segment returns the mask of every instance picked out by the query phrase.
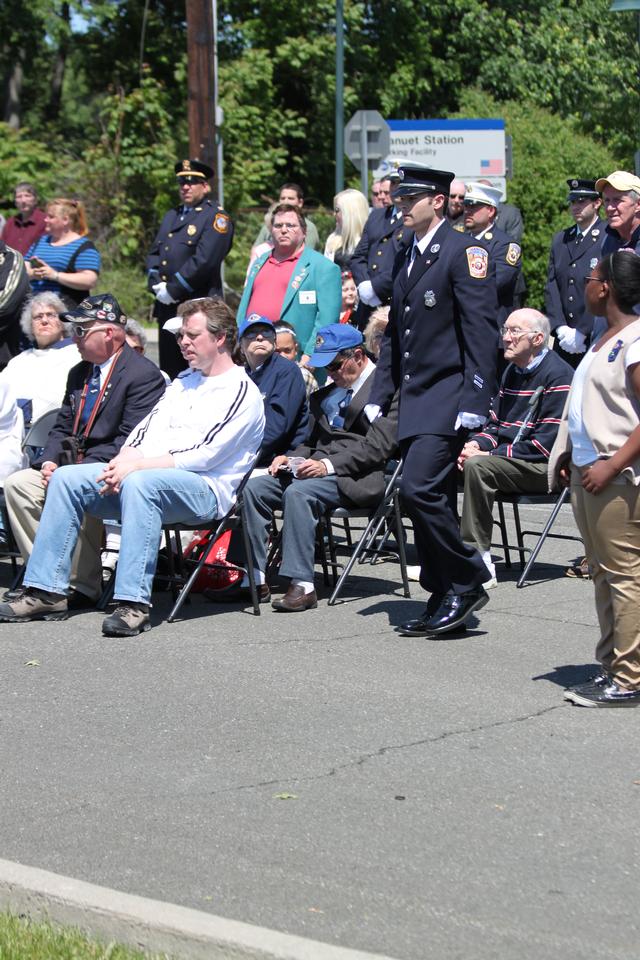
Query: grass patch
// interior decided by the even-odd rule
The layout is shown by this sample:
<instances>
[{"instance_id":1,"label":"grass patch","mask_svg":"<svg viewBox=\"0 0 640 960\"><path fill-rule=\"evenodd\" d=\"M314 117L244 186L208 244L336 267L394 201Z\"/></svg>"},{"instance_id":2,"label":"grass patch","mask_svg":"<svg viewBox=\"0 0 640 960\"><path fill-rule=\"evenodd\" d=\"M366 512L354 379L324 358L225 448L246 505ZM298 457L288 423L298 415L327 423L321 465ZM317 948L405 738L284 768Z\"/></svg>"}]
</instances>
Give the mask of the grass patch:
<instances>
[{"instance_id":1,"label":"grass patch","mask_svg":"<svg viewBox=\"0 0 640 960\"><path fill-rule=\"evenodd\" d=\"M0 960L170 960L166 954L150 954L115 943L103 943L89 938L76 928L58 927L46 922L38 922L20 918L11 914L0 914Z\"/></svg>"}]
</instances>

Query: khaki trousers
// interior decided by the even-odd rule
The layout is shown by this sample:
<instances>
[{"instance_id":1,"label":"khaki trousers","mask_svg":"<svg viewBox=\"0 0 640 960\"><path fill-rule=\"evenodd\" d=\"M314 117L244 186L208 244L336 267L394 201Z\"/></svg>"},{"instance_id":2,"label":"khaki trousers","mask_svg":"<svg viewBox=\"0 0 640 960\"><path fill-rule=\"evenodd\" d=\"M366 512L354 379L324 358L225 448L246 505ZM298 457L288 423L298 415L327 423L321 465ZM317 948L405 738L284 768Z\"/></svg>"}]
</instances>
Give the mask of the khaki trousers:
<instances>
[{"instance_id":1,"label":"khaki trousers","mask_svg":"<svg viewBox=\"0 0 640 960\"><path fill-rule=\"evenodd\" d=\"M493 520L493 509L496 493L513 494L544 494L548 493L547 462L533 462L500 456L474 456L465 461L463 470L464 490L461 523L461 536L464 542L473 546L483 553L490 549Z\"/></svg>"},{"instance_id":2,"label":"khaki trousers","mask_svg":"<svg viewBox=\"0 0 640 960\"><path fill-rule=\"evenodd\" d=\"M19 549L26 564L30 557L44 504L46 491L39 471L32 469L26 469L15 473L6 478L4 485L5 500L12 530ZM102 520L85 515L73 557L70 581L71 588L94 599L99 599L101 591L101 564L100 553L102 545L103 531Z\"/></svg>"},{"instance_id":3,"label":"khaki trousers","mask_svg":"<svg viewBox=\"0 0 640 960\"><path fill-rule=\"evenodd\" d=\"M640 488L630 483L613 483L597 495L589 494L580 484L580 469L572 465L571 482L571 497L575 518L584 541L586 553L592 571L595 589L595 599L601 634L596 650L596 658L624 689L640 689Z\"/></svg>"}]
</instances>

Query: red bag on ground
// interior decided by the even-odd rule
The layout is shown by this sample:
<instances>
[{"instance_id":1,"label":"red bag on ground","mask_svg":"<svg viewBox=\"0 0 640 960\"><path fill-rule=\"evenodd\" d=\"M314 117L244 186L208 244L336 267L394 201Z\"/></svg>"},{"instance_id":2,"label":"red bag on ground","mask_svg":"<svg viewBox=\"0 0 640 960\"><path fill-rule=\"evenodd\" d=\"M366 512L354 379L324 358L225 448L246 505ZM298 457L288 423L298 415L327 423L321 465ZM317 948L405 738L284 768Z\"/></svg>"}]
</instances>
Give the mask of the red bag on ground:
<instances>
[{"instance_id":1,"label":"red bag on ground","mask_svg":"<svg viewBox=\"0 0 640 960\"><path fill-rule=\"evenodd\" d=\"M208 589L218 590L233 585L243 577L243 570L226 560L231 538L232 531L228 530L212 543L207 552L206 560L198 575L192 588L194 592L201 593ZM184 550L184 558L196 562L200 559L210 531L195 531L191 540Z\"/></svg>"}]
</instances>

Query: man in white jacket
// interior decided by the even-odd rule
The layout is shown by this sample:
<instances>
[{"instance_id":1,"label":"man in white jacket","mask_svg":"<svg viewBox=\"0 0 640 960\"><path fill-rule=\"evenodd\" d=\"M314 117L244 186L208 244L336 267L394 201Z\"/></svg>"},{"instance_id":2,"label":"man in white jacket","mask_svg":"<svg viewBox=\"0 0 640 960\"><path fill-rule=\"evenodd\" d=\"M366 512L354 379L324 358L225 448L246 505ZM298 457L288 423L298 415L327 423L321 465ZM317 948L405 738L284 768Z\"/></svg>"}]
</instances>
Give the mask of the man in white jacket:
<instances>
[{"instance_id":1,"label":"man in white jacket","mask_svg":"<svg viewBox=\"0 0 640 960\"><path fill-rule=\"evenodd\" d=\"M132 432L118 455L107 464L77 464L57 469L50 479L45 506L24 580L25 592L16 600L0 605L0 622L66 619L71 558L84 512L103 518L121 518L122 540L114 591L117 608L102 624L106 636L132 636L149 629L149 605L163 523L178 522L203 524L228 511L242 477L251 465L263 439L264 413L262 396L243 370L232 362L236 333L235 317L220 299L204 298L181 306L183 353L190 367L172 383L161 400Z\"/></svg>"}]
</instances>

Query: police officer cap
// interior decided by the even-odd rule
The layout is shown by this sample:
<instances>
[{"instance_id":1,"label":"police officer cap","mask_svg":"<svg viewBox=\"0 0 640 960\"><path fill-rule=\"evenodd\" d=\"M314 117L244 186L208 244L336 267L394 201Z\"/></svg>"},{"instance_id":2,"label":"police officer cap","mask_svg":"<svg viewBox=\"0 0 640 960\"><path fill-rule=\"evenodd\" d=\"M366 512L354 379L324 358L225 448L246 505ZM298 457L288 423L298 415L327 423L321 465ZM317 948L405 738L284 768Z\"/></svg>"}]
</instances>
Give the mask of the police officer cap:
<instances>
[{"instance_id":1,"label":"police officer cap","mask_svg":"<svg viewBox=\"0 0 640 960\"><path fill-rule=\"evenodd\" d=\"M114 296L110 294L103 294L85 298L75 309L61 315L64 321L74 323L89 323L98 321L126 326L127 318Z\"/></svg>"},{"instance_id":2,"label":"police officer cap","mask_svg":"<svg viewBox=\"0 0 640 960\"><path fill-rule=\"evenodd\" d=\"M352 325L335 323L326 326L318 330L314 352L309 359L309 364L314 367L324 367L331 363L341 351L363 345L363 334Z\"/></svg>"},{"instance_id":3,"label":"police officer cap","mask_svg":"<svg viewBox=\"0 0 640 960\"><path fill-rule=\"evenodd\" d=\"M455 175L451 172L432 169L418 164L402 165L398 168L398 182L394 184L394 196L410 195L419 193L444 194L448 196L450 184Z\"/></svg>"},{"instance_id":4,"label":"police officer cap","mask_svg":"<svg viewBox=\"0 0 640 960\"><path fill-rule=\"evenodd\" d=\"M480 182L468 182L466 186L464 201L465 205L483 204L491 206L497 209L502 197L502 191L499 189Z\"/></svg>"},{"instance_id":5,"label":"police officer cap","mask_svg":"<svg viewBox=\"0 0 640 960\"><path fill-rule=\"evenodd\" d=\"M269 318L260 315L256 313L252 313L245 318L240 325L238 333L240 339L246 332L249 328L257 326L265 326L269 328L273 331L275 337L275 329L273 323Z\"/></svg>"},{"instance_id":6,"label":"police officer cap","mask_svg":"<svg viewBox=\"0 0 640 960\"><path fill-rule=\"evenodd\" d=\"M189 178L190 182L199 182L211 179L214 175L214 170L208 165L196 160L185 159L176 163L174 167L176 176L179 180L183 182Z\"/></svg>"},{"instance_id":7,"label":"police officer cap","mask_svg":"<svg viewBox=\"0 0 640 960\"><path fill-rule=\"evenodd\" d=\"M595 185L596 190L600 193L608 186L621 192L634 191L640 193L640 178L626 171L615 171L607 177L598 179Z\"/></svg>"},{"instance_id":8,"label":"police officer cap","mask_svg":"<svg viewBox=\"0 0 640 960\"><path fill-rule=\"evenodd\" d=\"M599 194L596 188L596 183L594 179L589 179L571 178L566 181L569 188L568 201L576 200L595 199L599 199Z\"/></svg>"}]
</instances>

